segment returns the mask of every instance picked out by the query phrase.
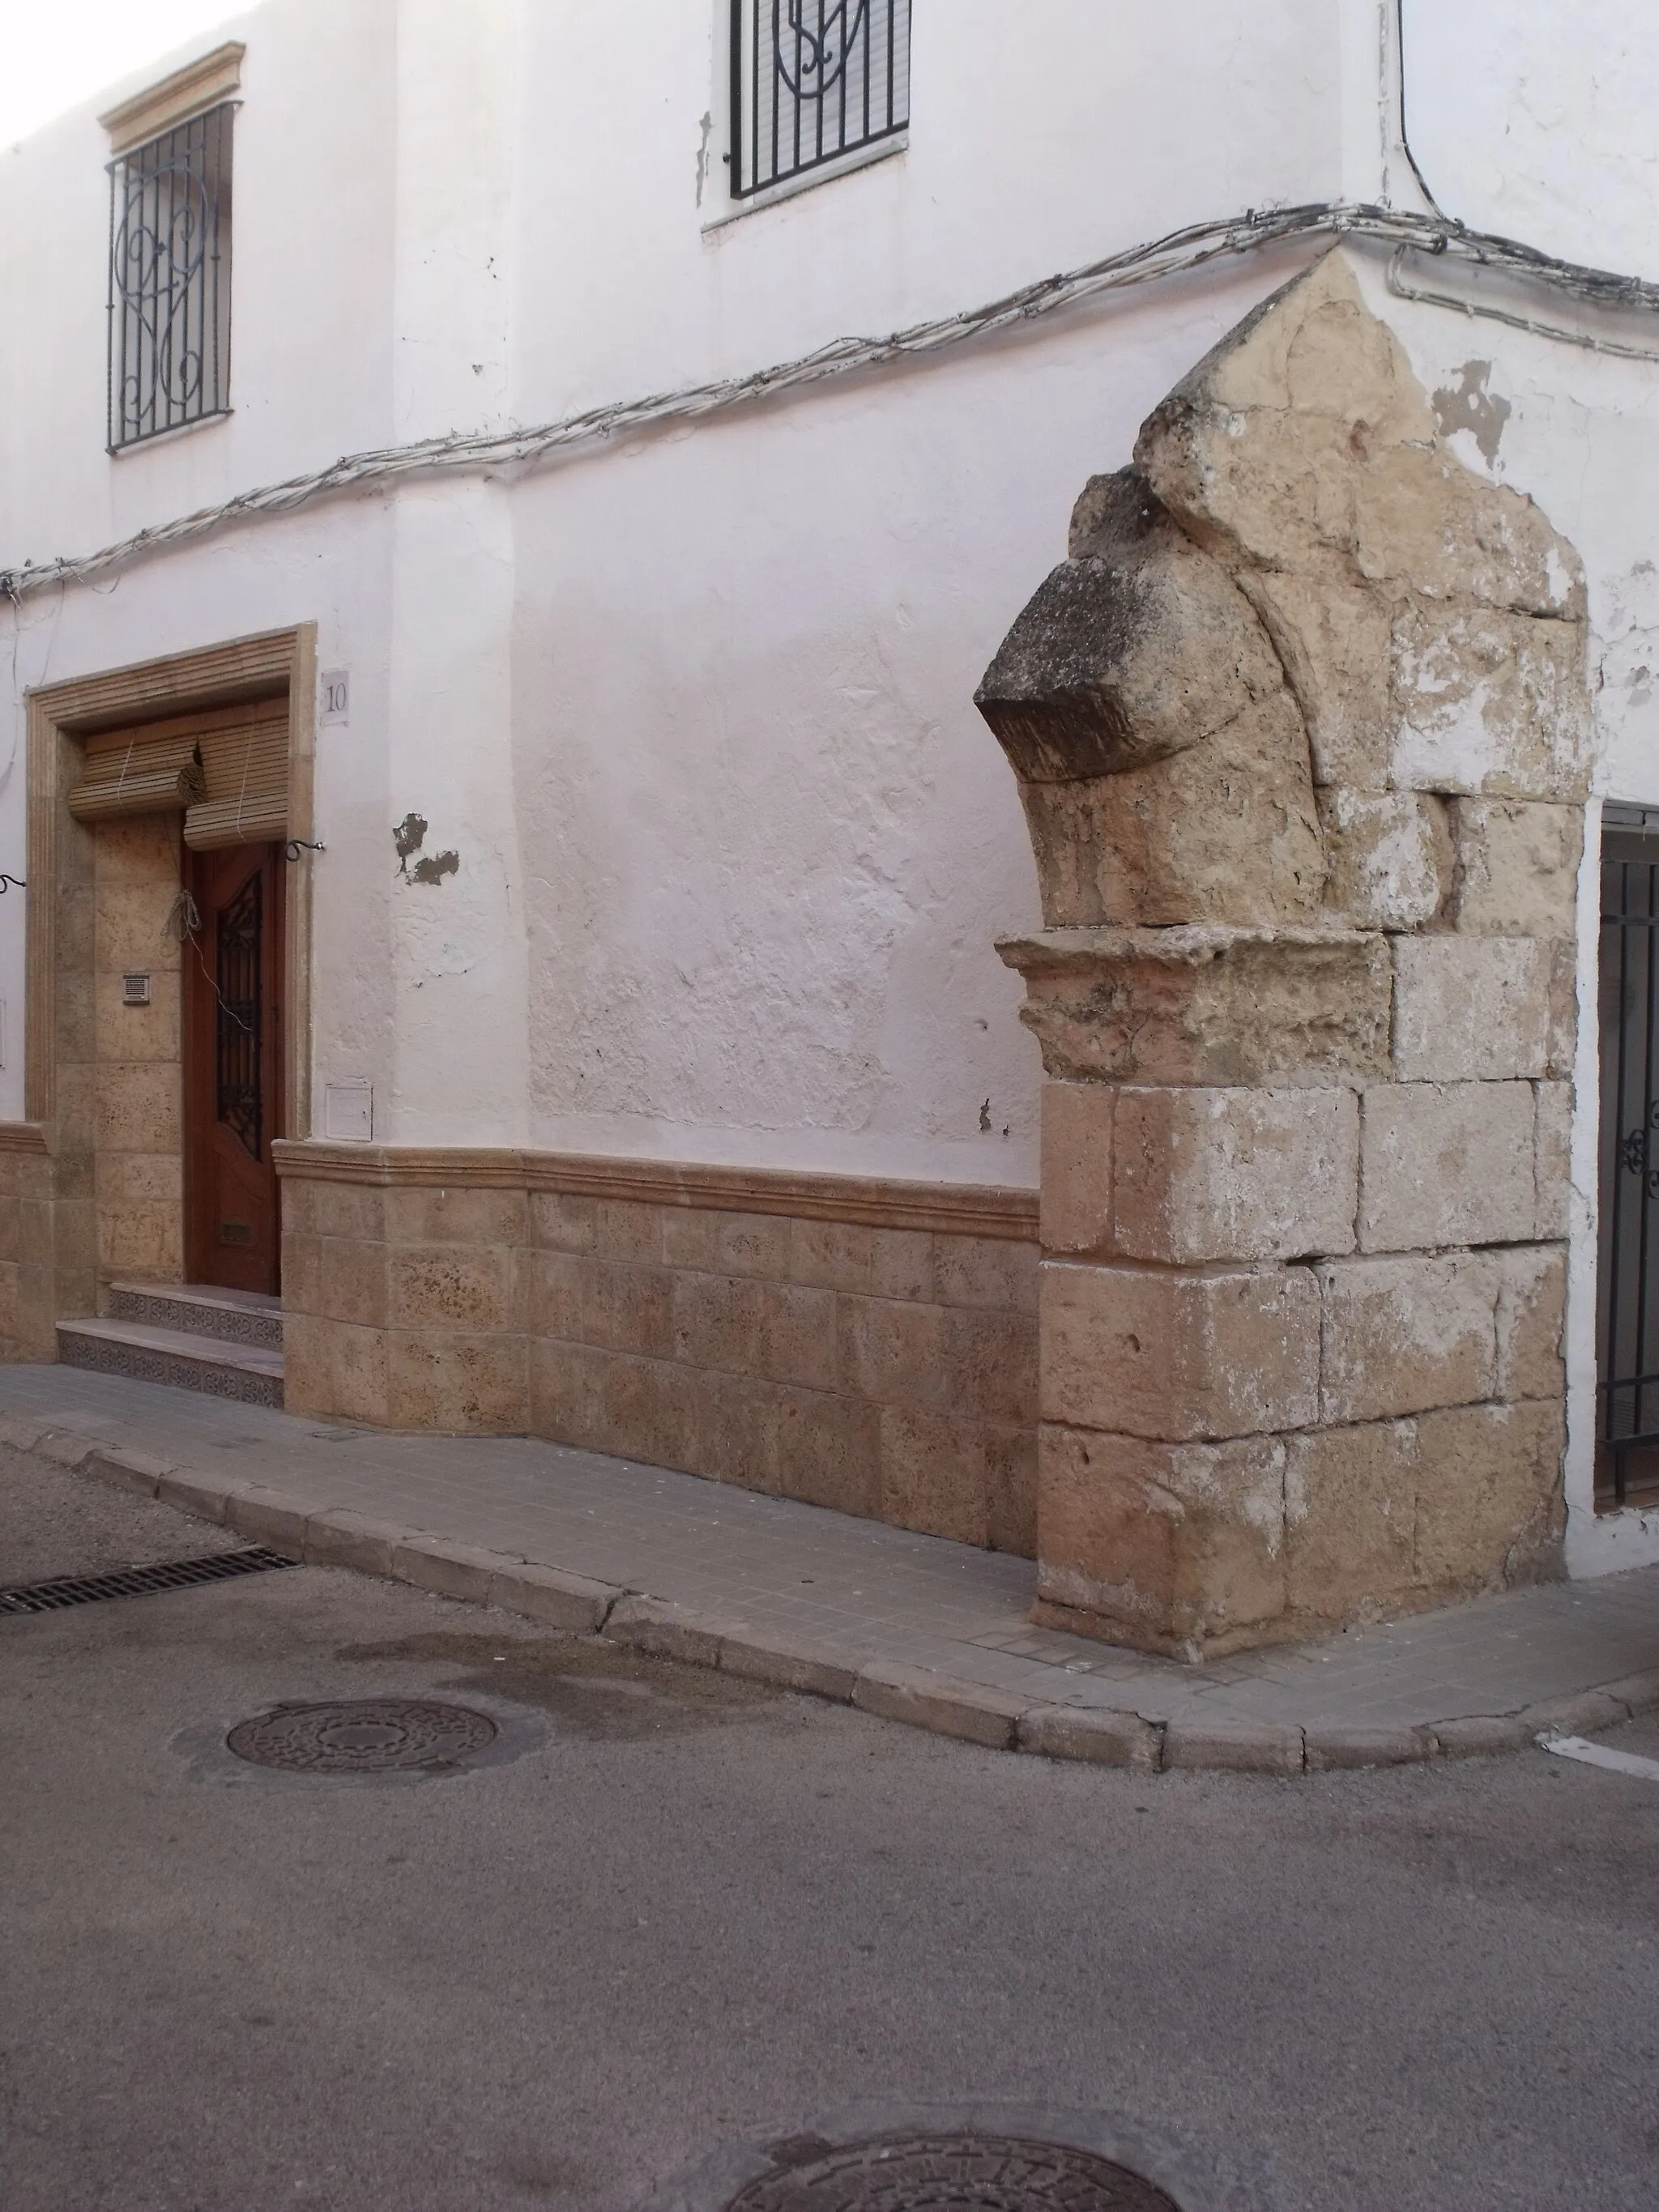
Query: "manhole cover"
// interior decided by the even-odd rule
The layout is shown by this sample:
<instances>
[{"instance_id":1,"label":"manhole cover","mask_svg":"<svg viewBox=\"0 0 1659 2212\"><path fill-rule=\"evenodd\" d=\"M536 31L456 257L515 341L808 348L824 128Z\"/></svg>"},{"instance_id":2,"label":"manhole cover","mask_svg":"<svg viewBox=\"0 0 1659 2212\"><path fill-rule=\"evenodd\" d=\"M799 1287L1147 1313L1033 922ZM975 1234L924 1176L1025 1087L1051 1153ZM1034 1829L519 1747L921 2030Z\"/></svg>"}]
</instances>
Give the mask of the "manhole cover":
<instances>
[{"instance_id":1,"label":"manhole cover","mask_svg":"<svg viewBox=\"0 0 1659 2212\"><path fill-rule=\"evenodd\" d=\"M250 1763L295 1772L338 1775L443 1771L488 1748L498 1735L495 1723L473 1709L428 1701L387 1698L284 1706L236 1724L226 1740L230 1750Z\"/></svg>"},{"instance_id":2,"label":"manhole cover","mask_svg":"<svg viewBox=\"0 0 1659 2212\"><path fill-rule=\"evenodd\" d=\"M730 2202L729 2212L1179 2212L1173 2199L1150 2182L1098 2154L1064 2145L998 2136L928 2134L884 2138L840 2148L810 2141L775 2149L783 2166L751 2183Z\"/></svg>"}]
</instances>

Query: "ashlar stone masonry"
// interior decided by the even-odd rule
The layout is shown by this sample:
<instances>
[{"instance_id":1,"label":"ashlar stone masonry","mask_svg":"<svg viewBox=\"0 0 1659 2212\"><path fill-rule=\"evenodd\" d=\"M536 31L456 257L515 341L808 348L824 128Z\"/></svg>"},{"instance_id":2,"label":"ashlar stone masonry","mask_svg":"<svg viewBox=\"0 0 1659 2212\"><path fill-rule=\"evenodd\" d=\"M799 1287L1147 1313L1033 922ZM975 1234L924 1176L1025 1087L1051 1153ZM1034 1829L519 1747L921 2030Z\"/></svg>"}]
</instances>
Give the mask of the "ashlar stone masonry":
<instances>
[{"instance_id":1,"label":"ashlar stone masonry","mask_svg":"<svg viewBox=\"0 0 1659 2212\"><path fill-rule=\"evenodd\" d=\"M1425 396L1339 248L1247 319L1152 413L1128 468L1089 483L1073 513L1069 553L1018 618L977 696L1018 776L1040 872L1043 933L1000 948L1029 987L1024 1013L1044 1053L1038 1617L1142 1648L1197 1658L1556 1572L1562 1534L1563 1355L1576 896L1589 752L1584 590L1579 561L1529 499L1473 474L1439 441Z\"/></svg>"}]
</instances>

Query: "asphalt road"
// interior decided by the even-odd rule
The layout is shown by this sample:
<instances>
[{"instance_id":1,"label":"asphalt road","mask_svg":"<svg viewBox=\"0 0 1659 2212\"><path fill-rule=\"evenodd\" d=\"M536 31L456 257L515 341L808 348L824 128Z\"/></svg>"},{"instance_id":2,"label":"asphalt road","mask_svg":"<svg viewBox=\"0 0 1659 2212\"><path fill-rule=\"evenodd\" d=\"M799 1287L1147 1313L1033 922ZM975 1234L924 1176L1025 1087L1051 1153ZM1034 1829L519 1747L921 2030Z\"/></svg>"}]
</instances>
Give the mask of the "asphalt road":
<instances>
[{"instance_id":1,"label":"asphalt road","mask_svg":"<svg viewBox=\"0 0 1659 2212\"><path fill-rule=\"evenodd\" d=\"M731 2139L801 2130L817 2113L866 2098L916 2106L987 2098L1111 2114L1186 2147L1278 2212L1612 2212L1659 2203L1659 1784L1543 1756L1297 1780L1183 1774L1149 1779L988 1753L334 1571L301 1569L0 1624L0 2197L6 2212L618 2212ZM228 1726L282 1701L434 1692L488 1709L506 1729L497 1763L440 1778L375 1781L263 1777L222 1750ZM207 1551L213 1531L51 1466L0 1454L0 1583ZM1631 1748L1659 1750L1652 1726L1624 1731Z\"/></svg>"}]
</instances>

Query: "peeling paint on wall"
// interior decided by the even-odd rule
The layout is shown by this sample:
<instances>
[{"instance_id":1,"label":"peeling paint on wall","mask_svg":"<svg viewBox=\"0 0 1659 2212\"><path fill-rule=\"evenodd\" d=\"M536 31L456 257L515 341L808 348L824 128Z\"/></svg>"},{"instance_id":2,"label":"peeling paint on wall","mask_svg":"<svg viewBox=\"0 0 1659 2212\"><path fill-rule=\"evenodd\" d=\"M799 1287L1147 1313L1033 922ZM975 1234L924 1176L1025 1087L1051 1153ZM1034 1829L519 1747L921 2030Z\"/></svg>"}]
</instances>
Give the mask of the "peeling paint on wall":
<instances>
[{"instance_id":1,"label":"peeling paint on wall","mask_svg":"<svg viewBox=\"0 0 1659 2212\"><path fill-rule=\"evenodd\" d=\"M1510 401L1487 389L1492 365L1486 360L1471 360L1462 364L1458 386L1439 387L1432 393L1432 409L1442 436L1449 439L1460 431L1468 431L1487 465L1495 464L1504 428L1512 411Z\"/></svg>"},{"instance_id":2,"label":"peeling paint on wall","mask_svg":"<svg viewBox=\"0 0 1659 2212\"><path fill-rule=\"evenodd\" d=\"M412 811L392 830L399 864L398 873L416 884L437 886L445 876L457 874L459 866L459 852L452 848L418 859L411 870L408 862L422 848L429 825L426 818Z\"/></svg>"}]
</instances>

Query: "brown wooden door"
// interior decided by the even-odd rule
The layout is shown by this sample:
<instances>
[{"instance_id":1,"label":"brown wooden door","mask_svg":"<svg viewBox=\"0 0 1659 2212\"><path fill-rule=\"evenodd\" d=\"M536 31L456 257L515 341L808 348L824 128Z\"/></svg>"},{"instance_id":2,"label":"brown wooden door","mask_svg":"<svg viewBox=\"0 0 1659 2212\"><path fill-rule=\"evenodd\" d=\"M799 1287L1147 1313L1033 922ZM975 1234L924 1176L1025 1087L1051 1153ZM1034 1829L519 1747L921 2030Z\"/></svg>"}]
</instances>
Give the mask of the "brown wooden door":
<instances>
[{"instance_id":1,"label":"brown wooden door","mask_svg":"<svg viewBox=\"0 0 1659 2212\"><path fill-rule=\"evenodd\" d=\"M280 1290L278 1188L271 1158L271 1141L281 1134L284 868L281 846L241 845L189 856L188 880L200 920L183 949L185 1259L190 1281L270 1293Z\"/></svg>"}]
</instances>

